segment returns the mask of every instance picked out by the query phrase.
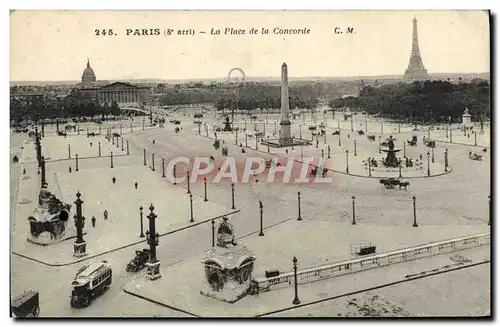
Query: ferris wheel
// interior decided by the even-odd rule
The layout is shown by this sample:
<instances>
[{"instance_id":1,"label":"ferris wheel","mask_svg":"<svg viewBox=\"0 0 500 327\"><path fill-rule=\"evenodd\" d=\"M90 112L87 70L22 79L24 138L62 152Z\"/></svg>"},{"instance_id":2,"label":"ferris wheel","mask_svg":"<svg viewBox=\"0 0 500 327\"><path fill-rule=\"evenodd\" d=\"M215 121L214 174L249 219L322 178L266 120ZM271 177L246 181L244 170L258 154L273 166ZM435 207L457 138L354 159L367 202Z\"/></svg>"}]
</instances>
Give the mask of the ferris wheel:
<instances>
[{"instance_id":1,"label":"ferris wheel","mask_svg":"<svg viewBox=\"0 0 500 327\"><path fill-rule=\"evenodd\" d=\"M246 75L245 75L244 71L240 68L234 68L230 70L227 77L229 83L241 83L245 82Z\"/></svg>"}]
</instances>

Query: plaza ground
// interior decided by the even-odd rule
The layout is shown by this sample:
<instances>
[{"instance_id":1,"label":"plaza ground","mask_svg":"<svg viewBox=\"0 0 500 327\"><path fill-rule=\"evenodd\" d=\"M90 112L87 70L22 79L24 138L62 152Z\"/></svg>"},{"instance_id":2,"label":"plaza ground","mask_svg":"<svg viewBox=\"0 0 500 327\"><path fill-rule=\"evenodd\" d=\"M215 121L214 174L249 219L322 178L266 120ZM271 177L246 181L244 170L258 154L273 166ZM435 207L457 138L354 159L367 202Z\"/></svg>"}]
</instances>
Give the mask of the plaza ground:
<instances>
[{"instance_id":1,"label":"plaza ground","mask_svg":"<svg viewBox=\"0 0 500 327\"><path fill-rule=\"evenodd\" d=\"M468 159L469 150L483 148L446 142L436 142L434 170L444 168L444 149L448 149L451 174L426 178L425 164L421 175L411 179L408 190L386 189L374 178L350 176L343 172L345 150L353 151L353 140L357 141L357 156L349 157L350 170L367 176L361 161L369 157L383 157L378 152L378 122L368 122L368 133L377 135L376 142L370 142L365 135L349 132L350 122L341 122L341 147L331 133L337 129L337 119L331 118L328 122L327 142L319 138L319 147L311 146L303 149L305 155L318 156L330 146L336 171L328 173L333 182L323 185L268 184L264 182L235 185L235 205L238 212L229 216L235 227L237 237L257 254L256 276L271 266L289 271L292 256L297 255L302 266L317 265L347 257L350 245L364 241L374 241L380 252L423 243L488 231L488 196L490 192L490 151L484 152L483 162ZM213 148L213 133L207 138L202 127L200 136L192 117L178 116L167 117L182 120L182 132L174 133L175 125L167 124L162 128L137 128L122 137L129 142L129 155L100 136L87 138L86 133L70 134L66 139L53 135L55 127L46 127L46 136L42 141L47 164L49 190L66 202L72 203L78 190L82 193L87 247L91 251L104 251L140 240L138 206L143 205L146 216L150 204L154 203L158 228L164 233L189 226L189 212L186 181L175 185L162 177L161 159L169 160L178 156L215 156L216 165L224 160L220 151ZM135 249L143 248L146 244L142 243L75 264L54 267L12 254L12 296L30 287L40 291L41 316L185 316L180 312L144 301L124 292L122 287L139 283L146 272L134 274L125 272L125 265L133 258ZM471 307L463 313L489 314L489 293L489 277L484 268L468 268L398 285L423 284L420 294L401 292L402 285L384 289L383 298L395 302L413 315L431 314L437 310L424 310L416 298L431 297L441 304L441 314L455 314L459 308ZM24 144L24 149L19 148L23 140L12 138L11 153L22 153L20 164L12 166L11 183L11 211L13 251L46 263L70 263L72 259L72 240L45 247L27 243L28 228L27 219L35 204L39 188L33 143ZM168 274L180 274L192 284L186 285L179 281L170 281L171 294L178 294L186 286L195 292L204 275L200 257L211 245L211 223L204 223L160 238L158 253L164 277L152 283L164 283ZM80 265L100 259L109 261L113 267L114 279L112 287L86 310L74 310L69 307L70 282ZM443 265L443 258L436 257L428 262L402 264L361 273L370 276L361 283L350 276L300 286L319 290L303 291L305 302L322 298L320 289L332 284L335 292L327 291L328 295L351 291L355 285L368 287L377 281L384 282L384 276L400 276L401 271L411 269L417 271ZM208 202L203 201L204 187L202 182L189 185L194 197L195 222L232 212L230 182L214 183L208 180ZM291 306L291 289L266 293L259 298L245 297L238 306L259 307L257 314L272 311L279 303L283 308ZM254 138L244 154L235 143L235 133L220 133L217 137L226 140L229 154L241 162L248 156L286 156L285 149L268 148L259 144L257 151ZM419 141L418 147L406 147L407 156L414 158L429 151L420 141L427 131L412 132L412 127L384 123L384 138L393 135L396 139L396 148L402 148L402 142L417 134ZM443 295L437 296L431 289L432 281L447 276L456 281L462 280L464 295L471 282L479 285L467 301ZM287 312L298 316L333 314L319 305ZM265 238L254 235L259 229L259 201L263 201ZM93 158L101 141L102 154L113 151L121 155L114 157L114 169L110 168L110 156ZM418 229L411 227L413 219L412 196L416 196ZM297 192L300 188L302 224L297 223ZM489 147L489 132L487 128L483 137L477 136L480 146ZM353 194L355 198L357 226L351 226ZM201 315L217 315L221 303L213 303L213 313L209 309ZM269 114L265 130L272 137L274 125ZM73 152L89 159L79 159L79 172L75 171ZM295 136L300 133L301 119L292 124ZM15 178L24 167L30 179ZM90 219L93 215L98 219L96 229L91 228ZM110 220L102 220L103 209L109 210ZM453 131L453 142L466 141ZM67 160L67 144L72 147L72 159ZM300 150L296 148L288 153L300 158ZM217 301L202 297L198 290L197 301ZM143 149L147 150L147 166L143 165ZM440 139L438 131L431 131L431 138ZM216 124L211 117L205 117L209 126ZM354 122L360 127L364 120L355 117ZM155 156L155 171L151 170L153 152ZM472 255L481 261L485 255L480 253ZM239 126L244 126L243 116L238 116ZM19 205L24 197L33 202ZM480 278L469 271L481 271ZM136 180L140 186L136 191L133 186ZM115 130L119 130L119 122L114 122ZM313 124L309 118L304 124ZM264 114L258 120L265 121Z\"/></svg>"}]
</instances>

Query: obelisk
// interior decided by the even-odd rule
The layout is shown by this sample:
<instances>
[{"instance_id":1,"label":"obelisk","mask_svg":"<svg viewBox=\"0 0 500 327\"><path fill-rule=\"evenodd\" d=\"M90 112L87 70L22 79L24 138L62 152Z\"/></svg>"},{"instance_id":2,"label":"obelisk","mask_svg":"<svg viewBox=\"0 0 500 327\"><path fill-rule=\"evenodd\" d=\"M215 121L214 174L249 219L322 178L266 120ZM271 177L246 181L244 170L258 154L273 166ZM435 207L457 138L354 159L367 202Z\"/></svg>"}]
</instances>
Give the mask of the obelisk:
<instances>
[{"instance_id":1,"label":"obelisk","mask_svg":"<svg viewBox=\"0 0 500 327\"><path fill-rule=\"evenodd\" d=\"M284 62L281 68L281 106L280 117L281 121L280 124L281 128L281 132L279 140L280 146L284 146L293 145L293 140L291 136L291 123L289 119L289 101L288 78L287 66Z\"/></svg>"}]
</instances>

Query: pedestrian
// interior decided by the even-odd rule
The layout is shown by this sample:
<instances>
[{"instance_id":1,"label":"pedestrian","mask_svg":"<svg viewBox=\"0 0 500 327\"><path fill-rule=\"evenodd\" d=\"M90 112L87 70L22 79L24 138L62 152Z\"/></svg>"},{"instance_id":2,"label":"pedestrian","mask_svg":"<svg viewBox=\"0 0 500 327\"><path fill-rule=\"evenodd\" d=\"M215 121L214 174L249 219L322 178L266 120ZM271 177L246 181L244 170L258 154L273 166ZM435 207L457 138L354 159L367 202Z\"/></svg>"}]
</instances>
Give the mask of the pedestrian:
<instances>
[{"instance_id":1,"label":"pedestrian","mask_svg":"<svg viewBox=\"0 0 500 327\"><path fill-rule=\"evenodd\" d=\"M152 143L155 144L155 140L153 139Z\"/></svg>"},{"instance_id":2,"label":"pedestrian","mask_svg":"<svg viewBox=\"0 0 500 327\"><path fill-rule=\"evenodd\" d=\"M135 187L136 190L138 188L138 184L136 181L134 185Z\"/></svg>"},{"instance_id":3,"label":"pedestrian","mask_svg":"<svg viewBox=\"0 0 500 327\"><path fill-rule=\"evenodd\" d=\"M112 179L113 184L117 183L116 182L116 178L114 176Z\"/></svg>"},{"instance_id":4,"label":"pedestrian","mask_svg":"<svg viewBox=\"0 0 500 327\"><path fill-rule=\"evenodd\" d=\"M23 175L26 175L26 169L24 167L23 171Z\"/></svg>"},{"instance_id":5,"label":"pedestrian","mask_svg":"<svg viewBox=\"0 0 500 327\"><path fill-rule=\"evenodd\" d=\"M90 147L92 147L92 142L90 142Z\"/></svg>"},{"instance_id":6,"label":"pedestrian","mask_svg":"<svg viewBox=\"0 0 500 327\"><path fill-rule=\"evenodd\" d=\"M73 172L72 171L72 169L70 165L69 167L69 173Z\"/></svg>"},{"instance_id":7,"label":"pedestrian","mask_svg":"<svg viewBox=\"0 0 500 327\"><path fill-rule=\"evenodd\" d=\"M288 154L288 149L286 149L286 154Z\"/></svg>"},{"instance_id":8,"label":"pedestrian","mask_svg":"<svg viewBox=\"0 0 500 327\"><path fill-rule=\"evenodd\" d=\"M95 229L96 220L95 216L92 216L91 220L92 224L92 225Z\"/></svg>"},{"instance_id":9,"label":"pedestrian","mask_svg":"<svg viewBox=\"0 0 500 327\"><path fill-rule=\"evenodd\" d=\"M104 216L104 220L107 220L108 218L108 212L106 209L103 214Z\"/></svg>"}]
</instances>

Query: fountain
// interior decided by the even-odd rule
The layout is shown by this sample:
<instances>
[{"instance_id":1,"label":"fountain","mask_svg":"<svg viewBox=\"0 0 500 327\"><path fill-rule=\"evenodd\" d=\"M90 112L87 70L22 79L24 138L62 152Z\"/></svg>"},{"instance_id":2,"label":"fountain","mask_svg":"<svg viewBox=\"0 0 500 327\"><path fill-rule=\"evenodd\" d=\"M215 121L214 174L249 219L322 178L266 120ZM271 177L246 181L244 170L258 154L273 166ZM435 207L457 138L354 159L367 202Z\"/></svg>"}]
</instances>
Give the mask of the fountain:
<instances>
[{"instance_id":1,"label":"fountain","mask_svg":"<svg viewBox=\"0 0 500 327\"><path fill-rule=\"evenodd\" d=\"M400 151L402 150L400 149L394 149L394 141L391 134L389 138L387 147L389 148L387 149L383 149L384 152L387 153L387 157L384 159L383 163L385 167L390 168L396 168L399 166L399 162L395 154Z\"/></svg>"}]
</instances>

